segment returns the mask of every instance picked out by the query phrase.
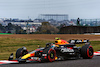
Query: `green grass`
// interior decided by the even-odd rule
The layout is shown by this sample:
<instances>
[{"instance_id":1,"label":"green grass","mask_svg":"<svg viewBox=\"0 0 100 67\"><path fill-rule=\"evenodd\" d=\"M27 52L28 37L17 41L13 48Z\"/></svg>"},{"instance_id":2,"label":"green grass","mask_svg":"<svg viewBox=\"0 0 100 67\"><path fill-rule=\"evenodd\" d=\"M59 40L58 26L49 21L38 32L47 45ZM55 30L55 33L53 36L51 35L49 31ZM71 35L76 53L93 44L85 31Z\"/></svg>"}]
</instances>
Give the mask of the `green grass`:
<instances>
[{"instance_id":1,"label":"green grass","mask_svg":"<svg viewBox=\"0 0 100 67\"><path fill-rule=\"evenodd\" d=\"M52 44L53 41L37 40L28 39L18 38L0 38L0 60L4 60L8 59L9 55L12 53L14 53L14 57L17 49L22 47L25 46L28 50L29 51L34 50L39 47L36 46L41 45L39 46L44 47L46 43L51 42ZM93 46L94 50L95 51L100 50L100 41L91 41L91 45ZM78 46L82 46L84 44L80 45L76 45Z\"/></svg>"},{"instance_id":2,"label":"green grass","mask_svg":"<svg viewBox=\"0 0 100 67\"><path fill-rule=\"evenodd\" d=\"M95 51L100 50L100 41L91 41L91 45L93 46L94 50Z\"/></svg>"}]
</instances>

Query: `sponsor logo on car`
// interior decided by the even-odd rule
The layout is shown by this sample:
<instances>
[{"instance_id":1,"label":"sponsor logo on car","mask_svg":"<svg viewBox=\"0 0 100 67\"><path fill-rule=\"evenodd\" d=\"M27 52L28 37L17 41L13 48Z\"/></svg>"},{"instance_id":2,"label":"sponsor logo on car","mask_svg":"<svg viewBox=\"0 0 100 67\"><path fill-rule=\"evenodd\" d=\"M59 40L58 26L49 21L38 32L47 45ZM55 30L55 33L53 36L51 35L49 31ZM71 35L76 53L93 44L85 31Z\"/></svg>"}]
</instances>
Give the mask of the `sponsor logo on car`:
<instances>
[{"instance_id":1,"label":"sponsor logo on car","mask_svg":"<svg viewBox=\"0 0 100 67\"><path fill-rule=\"evenodd\" d=\"M74 52L74 50L69 48L65 48L61 49L61 52Z\"/></svg>"}]
</instances>

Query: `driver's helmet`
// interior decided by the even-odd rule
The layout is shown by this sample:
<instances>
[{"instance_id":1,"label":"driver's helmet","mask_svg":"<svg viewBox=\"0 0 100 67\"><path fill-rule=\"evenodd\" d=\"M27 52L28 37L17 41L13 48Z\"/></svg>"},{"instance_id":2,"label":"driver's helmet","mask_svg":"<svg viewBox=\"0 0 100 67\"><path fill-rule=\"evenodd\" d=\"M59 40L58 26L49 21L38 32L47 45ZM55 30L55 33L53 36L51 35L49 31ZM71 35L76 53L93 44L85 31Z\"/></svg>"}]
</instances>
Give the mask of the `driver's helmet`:
<instances>
[{"instance_id":1,"label":"driver's helmet","mask_svg":"<svg viewBox=\"0 0 100 67\"><path fill-rule=\"evenodd\" d=\"M55 41L55 45L63 45L70 44L68 42L59 38L55 38L56 40Z\"/></svg>"}]
</instances>

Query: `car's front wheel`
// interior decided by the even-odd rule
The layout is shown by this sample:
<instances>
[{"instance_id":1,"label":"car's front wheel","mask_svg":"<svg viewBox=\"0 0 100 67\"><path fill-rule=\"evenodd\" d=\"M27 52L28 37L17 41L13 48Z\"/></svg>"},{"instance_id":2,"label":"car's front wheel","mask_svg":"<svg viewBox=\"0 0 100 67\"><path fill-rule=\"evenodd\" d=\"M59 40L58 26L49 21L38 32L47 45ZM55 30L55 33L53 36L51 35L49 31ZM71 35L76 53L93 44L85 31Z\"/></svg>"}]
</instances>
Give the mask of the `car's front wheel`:
<instances>
[{"instance_id":1,"label":"car's front wheel","mask_svg":"<svg viewBox=\"0 0 100 67\"><path fill-rule=\"evenodd\" d=\"M19 48L16 52L16 58L22 57L23 56L27 54L28 52L26 48L27 47L22 47L24 48Z\"/></svg>"}]
</instances>

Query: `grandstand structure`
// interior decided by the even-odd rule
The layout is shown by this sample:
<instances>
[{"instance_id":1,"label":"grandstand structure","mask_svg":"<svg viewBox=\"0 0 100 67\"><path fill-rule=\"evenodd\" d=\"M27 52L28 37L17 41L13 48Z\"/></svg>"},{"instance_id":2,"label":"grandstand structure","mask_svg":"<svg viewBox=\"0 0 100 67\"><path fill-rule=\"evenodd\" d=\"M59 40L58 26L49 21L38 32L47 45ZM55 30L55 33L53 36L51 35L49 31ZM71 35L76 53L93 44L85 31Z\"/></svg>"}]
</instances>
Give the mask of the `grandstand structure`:
<instances>
[{"instance_id":1,"label":"grandstand structure","mask_svg":"<svg viewBox=\"0 0 100 67\"><path fill-rule=\"evenodd\" d=\"M40 14L38 17L38 19L42 19L43 20L44 19L48 21L48 20L52 20L59 21L68 20L68 14Z\"/></svg>"}]
</instances>

